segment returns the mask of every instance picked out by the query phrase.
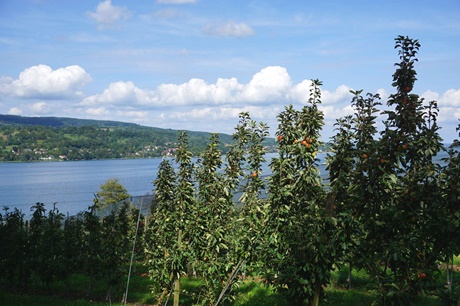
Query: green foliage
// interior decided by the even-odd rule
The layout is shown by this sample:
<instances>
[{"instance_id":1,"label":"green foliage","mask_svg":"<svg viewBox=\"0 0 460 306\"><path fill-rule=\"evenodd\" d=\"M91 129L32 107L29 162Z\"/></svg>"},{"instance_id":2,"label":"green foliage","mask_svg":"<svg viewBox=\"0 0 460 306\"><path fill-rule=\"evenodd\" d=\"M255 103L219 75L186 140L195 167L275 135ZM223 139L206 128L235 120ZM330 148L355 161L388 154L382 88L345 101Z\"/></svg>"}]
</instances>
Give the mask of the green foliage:
<instances>
[{"instance_id":1,"label":"green foliage","mask_svg":"<svg viewBox=\"0 0 460 306\"><path fill-rule=\"evenodd\" d=\"M97 209L101 209L123 201L128 199L130 196L125 187L120 183L118 178L109 178L105 183L100 185L100 189L97 193L97 197L101 200L97 202Z\"/></svg>"},{"instance_id":2,"label":"green foliage","mask_svg":"<svg viewBox=\"0 0 460 306\"><path fill-rule=\"evenodd\" d=\"M338 121L338 133L335 137L333 147L335 155L329 157L329 167L331 180L331 189L343 205L338 208L354 218L347 224L346 231L353 246L348 258L355 266L365 268L375 279L380 295L379 304L408 305L413 299L413 295L424 290L419 276L430 277L436 268L436 262L452 254L452 244L446 240L446 230L459 230L455 225L451 227L449 220L451 213L444 209L443 192L439 183L441 168L433 159L443 148L438 132L439 128L436 121L438 110L436 102L432 101L425 105L418 95L411 93L416 77L414 66L420 45L418 41L399 35L395 45L399 52L400 60L393 78L393 85L398 91L390 96L387 104L391 109L382 113L387 116L380 138L377 137L376 119L380 97L369 93L366 98L361 96L361 91L353 92L355 96L351 102L356 112L353 120L349 117Z\"/></svg>"},{"instance_id":3,"label":"green foliage","mask_svg":"<svg viewBox=\"0 0 460 306\"><path fill-rule=\"evenodd\" d=\"M65 267L64 266L63 249L62 251L63 243L63 231L61 226L64 216L56 207L54 203L53 209L49 211L48 216L44 218L38 238L38 244L36 247L36 259L35 268L39 277L46 285L49 289L50 284L57 279L62 279Z\"/></svg>"},{"instance_id":4,"label":"green foliage","mask_svg":"<svg viewBox=\"0 0 460 306\"><path fill-rule=\"evenodd\" d=\"M29 126L37 126L35 125L50 127L56 127L71 126L75 127L86 126L113 127L120 126L135 126L138 124L113 121L102 120L80 119L57 117L30 117L14 115L8 115L0 114L0 125L9 125L20 126L24 125Z\"/></svg>"},{"instance_id":5,"label":"green foliage","mask_svg":"<svg viewBox=\"0 0 460 306\"><path fill-rule=\"evenodd\" d=\"M79 272L83 272L84 260L83 261L82 247L84 244L84 238L83 234L84 228L83 212L78 214L78 215L66 218L64 222L63 233L63 254L64 268L62 272L63 274L62 276L65 280L69 290L70 283L69 285L70 276L74 273Z\"/></svg>"},{"instance_id":6,"label":"green foliage","mask_svg":"<svg viewBox=\"0 0 460 306\"><path fill-rule=\"evenodd\" d=\"M415 40L401 36L396 39L396 48L398 48L401 62L396 64L397 69L393 77L397 92L389 97L388 106L395 106L395 111L385 112L388 116L380 143L381 152L389 157L390 163L384 168L385 175L397 178L392 185L392 197L387 197L382 201L383 217L380 221L387 225L380 232L380 244L384 251L384 256L380 258L391 271L389 275L383 271L377 276L384 288L382 300L405 305L410 302L410 295L417 291L417 273L422 272L431 275L437 261L442 259L445 245L433 242L439 241L444 217L441 189L438 184L440 167L432 160L443 147L438 132L439 128L435 122L438 112L436 102L430 102L427 106L423 106L423 101L417 94L410 94L414 85L416 72L413 67L420 44ZM375 263L373 271L377 271Z\"/></svg>"},{"instance_id":7,"label":"green foliage","mask_svg":"<svg viewBox=\"0 0 460 306\"><path fill-rule=\"evenodd\" d=\"M150 276L158 280L156 286L152 288L160 303L171 287L173 281L179 286L180 277L187 272L188 264L194 262L196 255L193 248L195 229L193 225L197 217L198 212L196 199L194 197L193 175L194 167L191 160L192 155L188 148L188 138L186 133L182 132L179 136L179 145L175 153L175 159L178 166L177 175L168 159L162 161L157 178L154 182L156 200L147 234L146 258L149 269ZM177 286L174 292L179 295Z\"/></svg>"},{"instance_id":8,"label":"green foliage","mask_svg":"<svg viewBox=\"0 0 460 306\"><path fill-rule=\"evenodd\" d=\"M96 216L95 212L97 197L94 204L88 210L75 216L64 219L64 215L60 213L55 204L48 212L43 203L36 203L31 209L33 213L30 221L24 221L24 215L17 210L10 212L6 206L0 216L0 242L8 247L0 249L0 267L3 271L0 275L0 287L16 290L28 290L40 284L39 289L46 290L46 293L52 293L56 288L56 284L65 284L65 288L59 288L68 292L72 292L71 283L76 274L85 276L88 280L86 294L92 296L95 282L103 280L105 283L107 302L109 302L113 293L121 298L121 286L126 278L128 260L130 256L132 247L132 236L127 234L131 232L133 225L128 204L124 205L116 216L114 213L101 220Z\"/></svg>"},{"instance_id":9,"label":"green foliage","mask_svg":"<svg viewBox=\"0 0 460 306\"><path fill-rule=\"evenodd\" d=\"M107 282L107 299L110 305L112 297L111 297L113 289L121 289L127 274L126 265L129 260L130 250L130 240L127 234L129 230L128 207L127 202L116 216L113 210L110 215L102 219L101 229L102 231L101 236L102 246L100 255L101 261L101 269L102 273L101 277Z\"/></svg>"},{"instance_id":10,"label":"green foliage","mask_svg":"<svg viewBox=\"0 0 460 306\"><path fill-rule=\"evenodd\" d=\"M3 214L0 214L0 247L0 269L2 272L0 275L0 282L9 288L22 287L27 287L30 278L31 270L30 260L23 257L24 254L27 254L30 249L28 238L28 231L27 224L24 223L24 214L18 210L10 211L8 207L3 207Z\"/></svg>"},{"instance_id":11,"label":"green foliage","mask_svg":"<svg viewBox=\"0 0 460 306\"><path fill-rule=\"evenodd\" d=\"M237 219L236 238L236 252L237 256L240 260L244 260L247 266L253 265L258 263L258 258L262 250L264 229L267 217L267 211L268 205L262 198L261 194L266 188L266 182L263 178L262 165L265 161L265 149L262 143L268 135L268 127L263 123L258 123L251 119L249 113L240 113L240 121L233 136L235 142L227 156L229 164L228 172L232 175L237 174L242 181L240 182L242 194L239 200L241 207L238 213Z\"/></svg>"},{"instance_id":12,"label":"green foliage","mask_svg":"<svg viewBox=\"0 0 460 306\"><path fill-rule=\"evenodd\" d=\"M234 278L242 268L247 269L256 269L261 264L260 255L263 251L264 241L264 229L267 219L267 212L268 206L262 195L266 187L266 181L263 177L262 169L262 165L265 161L266 148L262 145L268 135L268 128L266 124L252 120L249 113L244 112L240 114L240 120L233 135L234 142L227 156L227 168L226 172L228 177L229 189L241 191L241 196L237 202L239 209L233 220L233 231L232 233L234 237L233 268L226 283L224 290L237 286L237 278ZM226 292L223 290L221 296Z\"/></svg>"},{"instance_id":13,"label":"green foliage","mask_svg":"<svg viewBox=\"0 0 460 306\"><path fill-rule=\"evenodd\" d=\"M127 126L106 125L94 123L90 125L85 124L68 126L67 124L60 126L30 125L2 125L0 117L0 161L62 160L78 160L101 159L157 157L167 154L171 155L177 146L177 135L178 131L174 130L140 126L135 125ZM191 145L189 149L195 157L202 153L207 144L210 133L189 131L188 133ZM222 141L219 148L225 153L227 149L226 145L231 143L231 135L220 134ZM267 140L267 145L274 145L274 140Z\"/></svg>"},{"instance_id":14,"label":"green foliage","mask_svg":"<svg viewBox=\"0 0 460 306\"><path fill-rule=\"evenodd\" d=\"M90 206L88 210L84 212L83 218L83 234L82 255L83 269L89 278L88 294L91 294L93 289L93 282L95 278L100 276L102 263L100 255L102 251L102 246L101 225L96 214L96 210L98 203L98 199L94 198L94 205Z\"/></svg>"},{"instance_id":15,"label":"green foliage","mask_svg":"<svg viewBox=\"0 0 460 306\"><path fill-rule=\"evenodd\" d=\"M272 160L270 167L273 174L270 179L269 210L269 218L267 222L268 236L264 260L269 271L268 279L275 284L277 290L283 293L292 304L300 305L305 301L314 305L318 304L322 286L328 284L330 277L330 271L340 256L341 250L341 243L338 230L339 221L326 205L326 192L317 165L316 155L319 145L320 131L323 125L323 114L318 108L321 96L320 88L321 82L313 79L311 86L309 104L299 111L294 110L292 106L287 107L278 117L280 124L277 132L279 143L279 157Z\"/></svg>"},{"instance_id":16,"label":"green foliage","mask_svg":"<svg viewBox=\"0 0 460 306\"><path fill-rule=\"evenodd\" d=\"M197 160L196 177L196 181L198 185L196 196L198 200L196 218L193 222L193 247L196 253L196 257L194 267L197 274L202 278L203 286L202 291L198 294L200 295L202 304L214 304L218 298L229 272L233 260L231 256L231 251L233 248L233 237L232 232L234 212L234 206L232 195L229 191L229 184L222 172L223 163L222 158L222 154L219 148L219 136L216 134L212 134L208 145L201 157Z\"/></svg>"}]
</instances>

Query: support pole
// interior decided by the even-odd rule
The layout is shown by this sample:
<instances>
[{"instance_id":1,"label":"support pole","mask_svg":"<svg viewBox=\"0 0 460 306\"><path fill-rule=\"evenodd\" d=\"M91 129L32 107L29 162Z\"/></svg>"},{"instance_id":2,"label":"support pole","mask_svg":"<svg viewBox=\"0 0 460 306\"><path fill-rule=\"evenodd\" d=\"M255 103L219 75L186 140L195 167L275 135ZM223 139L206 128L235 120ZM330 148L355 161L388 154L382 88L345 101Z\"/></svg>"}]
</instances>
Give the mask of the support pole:
<instances>
[{"instance_id":1,"label":"support pole","mask_svg":"<svg viewBox=\"0 0 460 306\"><path fill-rule=\"evenodd\" d=\"M143 201L144 197L141 198L141 203L139 208L139 212L137 220L136 229L133 245L132 251L130 264L127 282L126 291L124 297L123 305L126 305L127 301L129 285L132 268L134 256L135 248L136 244L136 240L138 232L139 225L141 213L143 205Z\"/></svg>"}]
</instances>

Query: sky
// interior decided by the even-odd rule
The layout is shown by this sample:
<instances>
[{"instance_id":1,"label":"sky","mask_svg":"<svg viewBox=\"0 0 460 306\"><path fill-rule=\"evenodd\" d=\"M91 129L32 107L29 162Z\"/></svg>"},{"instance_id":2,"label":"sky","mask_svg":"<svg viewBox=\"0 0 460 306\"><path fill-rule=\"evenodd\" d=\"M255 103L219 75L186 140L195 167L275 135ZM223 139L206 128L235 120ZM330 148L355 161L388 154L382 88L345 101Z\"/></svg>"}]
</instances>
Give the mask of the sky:
<instances>
[{"instance_id":1,"label":"sky","mask_svg":"<svg viewBox=\"0 0 460 306\"><path fill-rule=\"evenodd\" d=\"M440 133L446 143L458 137L456 129L460 115L460 0L356 0L352 1L334 0L315 1L307 0L87 0L0 0L0 113L27 116L53 116L131 122L154 127L225 133L232 134L238 122L238 113L248 111L254 120L268 124L273 138L278 125L276 116L289 104L300 110L307 102L311 78L323 81L321 109L325 116L325 125L322 133L324 142L331 139L336 119L352 113L350 89L381 94L382 109L386 108L387 97L396 91L391 85L398 54L394 47L394 39L399 35L418 39L421 45L415 68L419 77L412 91L429 101L438 100Z\"/></svg>"}]
</instances>

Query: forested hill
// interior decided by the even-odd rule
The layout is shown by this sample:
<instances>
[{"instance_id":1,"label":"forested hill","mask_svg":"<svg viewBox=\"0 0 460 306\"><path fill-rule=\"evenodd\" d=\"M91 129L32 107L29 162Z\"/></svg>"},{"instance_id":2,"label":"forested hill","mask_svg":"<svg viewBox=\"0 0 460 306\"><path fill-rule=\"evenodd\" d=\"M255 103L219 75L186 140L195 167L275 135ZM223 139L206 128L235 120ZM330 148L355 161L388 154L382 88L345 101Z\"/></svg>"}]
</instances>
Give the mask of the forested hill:
<instances>
[{"instance_id":1,"label":"forested hill","mask_svg":"<svg viewBox=\"0 0 460 306\"><path fill-rule=\"evenodd\" d=\"M13 115L4 115L0 114L0 125L22 125L33 126L38 125L50 127L57 127L72 126L76 127L83 126L94 126L105 127L109 126L113 127L118 126L138 126L137 124L114 121L100 120L80 119L60 117L28 117Z\"/></svg>"},{"instance_id":2,"label":"forested hill","mask_svg":"<svg viewBox=\"0 0 460 306\"><path fill-rule=\"evenodd\" d=\"M153 157L172 155L175 149L179 131L177 130L148 127L135 124L112 121L88 120L53 117L28 117L4 115L0 115L0 161L66 160L80 160ZM206 132L187 131L189 138L189 148L193 155L199 155L207 145L211 134ZM231 135L220 134L222 152L226 153L232 141ZM267 146L274 146L274 138L267 140Z\"/></svg>"}]
</instances>

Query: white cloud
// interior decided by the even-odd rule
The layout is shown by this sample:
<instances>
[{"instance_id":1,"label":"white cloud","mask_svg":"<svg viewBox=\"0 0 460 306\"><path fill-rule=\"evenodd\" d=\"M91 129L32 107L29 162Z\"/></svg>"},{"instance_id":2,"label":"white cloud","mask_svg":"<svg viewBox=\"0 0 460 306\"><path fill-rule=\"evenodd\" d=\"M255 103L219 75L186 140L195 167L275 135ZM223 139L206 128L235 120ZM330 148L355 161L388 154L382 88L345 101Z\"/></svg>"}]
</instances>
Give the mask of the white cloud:
<instances>
[{"instance_id":1,"label":"white cloud","mask_svg":"<svg viewBox=\"0 0 460 306\"><path fill-rule=\"evenodd\" d=\"M4 76L0 76L0 89L2 85L12 83L10 82L14 81L14 79L10 77Z\"/></svg>"},{"instance_id":2,"label":"white cloud","mask_svg":"<svg viewBox=\"0 0 460 306\"><path fill-rule=\"evenodd\" d=\"M276 117L288 103L299 109L308 102L311 80L304 79L295 84L285 67L277 66L268 66L255 73L247 83L239 82L237 78L218 78L215 82L211 83L199 78L193 78L186 82L178 84L161 84L153 89L143 89L138 87L132 82L125 82L121 81L112 83L101 93L87 97L78 105L90 107L85 113L114 120L136 122L141 124L165 127L172 127L178 129L185 129L215 131L231 133L238 120L238 114L243 111L249 111L253 119L268 123L272 130L277 127ZM336 119L354 113L351 102L353 96L349 91L353 89L346 85L341 85L334 89L326 89L326 84L322 89L322 104L318 106L324 113L326 123L325 132L331 133ZM439 121L452 123L459 117L460 95L460 90L452 89L442 94L429 91L425 92L423 96L428 100L437 100L440 107ZM387 92L383 89L376 90L382 96L380 110L386 109ZM384 118L382 116L377 119L379 126Z\"/></svg>"},{"instance_id":3,"label":"white cloud","mask_svg":"<svg viewBox=\"0 0 460 306\"><path fill-rule=\"evenodd\" d=\"M249 102L255 102L288 100L291 87L292 87L292 81L287 71L284 67L276 66L269 66L254 75L249 83L245 86L240 98L242 101L246 100Z\"/></svg>"},{"instance_id":4,"label":"white cloud","mask_svg":"<svg viewBox=\"0 0 460 306\"><path fill-rule=\"evenodd\" d=\"M379 88L376 93L380 95L381 101L384 101L388 98L388 94L385 89L381 88Z\"/></svg>"},{"instance_id":5,"label":"white cloud","mask_svg":"<svg viewBox=\"0 0 460 306\"><path fill-rule=\"evenodd\" d=\"M310 80L305 80L295 85L285 67L276 66L268 66L253 75L250 81L245 84L241 83L235 78L220 78L210 84L202 79L194 78L182 84L161 84L154 90L143 89L136 87L134 83L121 81L112 83L101 93L87 97L79 104L83 106L106 105L115 104L119 105L126 104L149 106L158 106L162 107L202 105L242 106L254 104L261 105L284 104L288 103L299 104L305 104L309 97ZM336 90L331 92L323 90L323 104L335 104L348 103L351 99L350 88L342 84Z\"/></svg>"},{"instance_id":6,"label":"white cloud","mask_svg":"<svg viewBox=\"0 0 460 306\"><path fill-rule=\"evenodd\" d=\"M303 80L303 81L293 86L290 93L292 101L293 100L298 101L304 104L307 103L309 96L309 90L312 83L311 80Z\"/></svg>"},{"instance_id":7,"label":"white cloud","mask_svg":"<svg viewBox=\"0 0 460 306\"><path fill-rule=\"evenodd\" d=\"M423 98L428 101L436 100L436 102L439 98L439 93L429 90L425 92L420 96Z\"/></svg>"},{"instance_id":8,"label":"white cloud","mask_svg":"<svg viewBox=\"0 0 460 306\"><path fill-rule=\"evenodd\" d=\"M335 122L335 120L341 118L345 116L354 114L355 111L351 105L336 106L330 105L320 105L318 108L323 112L325 120L331 120Z\"/></svg>"},{"instance_id":9,"label":"white cloud","mask_svg":"<svg viewBox=\"0 0 460 306\"><path fill-rule=\"evenodd\" d=\"M426 102L434 100L438 103L439 111L438 122L457 122L460 117L460 89L450 89L445 92L441 94L433 91L428 90L421 95L425 100Z\"/></svg>"},{"instance_id":10,"label":"white cloud","mask_svg":"<svg viewBox=\"0 0 460 306\"><path fill-rule=\"evenodd\" d=\"M275 118L278 113L279 109L277 108L273 108L267 109L266 107L254 106L246 106L244 107L214 107L196 108L185 111L179 111L168 113L163 113L162 117L166 119L193 120L216 120L214 121L232 120L238 117L241 112L249 112L253 118L264 118L271 119Z\"/></svg>"},{"instance_id":11,"label":"white cloud","mask_svg":"<svg viewBox=\"0 0 460 306\"><path fill-rule=\"evenodd\" d=\"M100 2L97 7L95 12L89 11L85 14L98 23L98 29L103 30L113 28L116 26L116 23L122 20L127 19L131 17L131 13L129 11L126 7L114 6L111 4L111 0L107 0L103 2Z\"/></svg>"},{"instance_id":12,"label":"white cloud","mask_svg":"<svg viewBox=\"0 0 460 306\"><path fill-rule=\"evenodd\" d=\"M196 0L157 0L156 2L160 4L179 4L192 3L196 3Z\"/></svg>"},{"instance_id":13,"label":"white cloud","mask_svg":"<svg viewBox=\"0 0 460 306\"><path fill-rule=\"evenodd\" d=\"M40 114L49 112L49 108L46 102L39 102L35 103L30 106L30 110L35 113L39 113Z\"/></svg>"},{"instance_id":14,"label":"white cloud","mask_svg":"<svg viewBox=\"0 0 460 306\"><path fill-rule=\"evenodd\" d=\"M234 93L242 89L243 85L239 84L236 78L226 79L218 79L216 84L208 84L203 80L194 78L187 82L179 85L173 84L164 84L157 86L156 93L157 98L155 100L157 104L168 105L178 105L193 104L210 103L214 104L229 103L235 100Z\"/></svg>"},{"instance_id":15,"label":"white cloud","mask_svg":"<svg viewBox=\"0 0 460 306\"><path fill-rule=\"evenodd\" d=\"M255 30L248 25L244 23L236 23L232 20L230 20L224 24L210 24L206 26L203 30L204 33L208 35L226 37L243 37L250 36L255 34Z\"/></svg>"},{"instance_id":16,"label":"white cloud","mask_svg":"<svg viewBox=\"0 0 460 306\"><path fill-rule=\"evenodd\" d=\"M322 102L325 104L335 104L341 102L347 101L347 102L351 101L353 95L350 92L351 88L345 85L340 85L336 90L332 92L325 90L322 91Z\"/></svg>"},{"instance_id":17,"label":"white cloud","mask_svg":"<svg viewBox=\"0 0 460 306\"><path fill-rule=\"evenodd\" d=\"M22 110L16 107L11 108L8 112L8 114L13 115L20 115L24 112Z\"/></svg>"},{"instance_id":18,"label":"white cloud","mask_svg":"<svg viewBox=\"0 0 460 306\"><path fill-rule=\"evenodd\" d=\"M0 93L25 98L44 98L53 99L82 94L77 90L92 80L83 68L75 65L53 70L48 66L44 65L37 66L33 66L22 71L16 80L9 78L2 78L0 85Z\"/></svg>"},{"instance_id":19,"label":"white cloud","mask_svg":"<svg viewBox=\"0 0 460 306\"><path fill-rule=\"evenodd\" d=\"M457 107L460 107L460 89L451 89L447 91L440 97L439 101L439 105L445 105Z\"/></svg>"},{"instance_id":20,"label":"white cloud","mask_svg":"<svg viewBox=\"0 0 460 306\"><path fill-rule=\"evenodd\" d=\"M99 104L124 104L128 103L139 104L151 104L154 98L154 94L146 90L141 89L135 86L133 82L126 82L119 81L110 84L108 88L103 91L103 93L90 96L84 99L79 105L88 106Z\"/></svg>"},{"instance_id":21,"label":"white cloud","mask_svg":"<svg viewBox=\"0 0 460 306\"><path fill-rule=\"evenodd\" d=\"M101 107L97 108L89 108L84 112L87 114L93 116L98 116L105 115L109 114L109 111L104 107Z\"/></svg>"},{"instance_id":22,"label":"white cloud","mask_svg":"<svg viewBox=\"0 0 460 306\"><path fill-rule=\"evenodd\" d=\"M142 123L149 122L149 119L151 119L149 116L149 112L147 111L136 111L133 110L129 111L117 111L116 115L121 117L126 118L130 121L133 121L138 123Z\"/></svg>"},{"instance_id":23,"label":"white cloud","mask_svg":"<svg viewBox=\"0 0 460 306\"><path fill-rule=\"evenodd\" d=\"M426 99L424 100L430 101L434 100L438 102L438 106L441 107L460 107L460 89L450 89L448 90L442 94L432 91L429 90L425 92L420 96L424 98Z\"/></svg>"}]
</instances>

